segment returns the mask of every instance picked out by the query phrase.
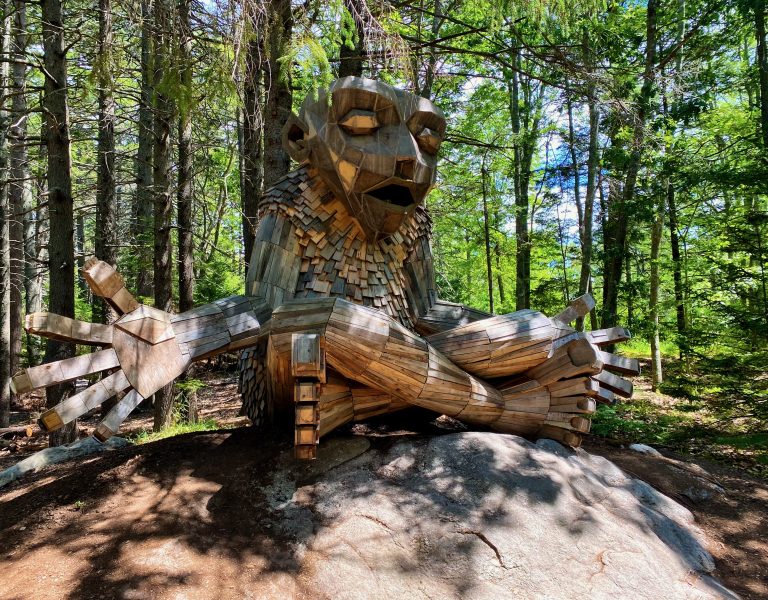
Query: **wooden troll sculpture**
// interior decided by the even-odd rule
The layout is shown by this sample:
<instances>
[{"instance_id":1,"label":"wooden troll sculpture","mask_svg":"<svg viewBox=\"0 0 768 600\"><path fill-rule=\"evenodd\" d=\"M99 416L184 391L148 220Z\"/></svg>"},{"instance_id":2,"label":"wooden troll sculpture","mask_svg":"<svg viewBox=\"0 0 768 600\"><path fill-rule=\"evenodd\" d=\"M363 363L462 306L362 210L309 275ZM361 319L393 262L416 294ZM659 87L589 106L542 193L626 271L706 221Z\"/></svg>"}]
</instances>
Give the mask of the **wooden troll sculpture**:
<instances>
[{"instance_id":1,"label":"wooden troll sculpture","mask_svg":"<svg viewBox=\"0 0 768 600\"><path fill-rule=\"evenodd\" d=\"M192 362L224 352L244 349L241 382L245 412L257 425L286 408L295 414L296 455L314 458L319 437L345 423L414 406L499 431L534 437L550 437L577 448L598 402L612 402L615 394L631 397L632 384L615 373L637 374L637 362L601 351L600 347L628 339L629 333L621 327L578 334L568 324L594 307L590 296L580 297L552 319L532 309L496 316L437 299L430 244L430 220L422 204L435 180L437 153L445 132L445 117L432 102L373 80L347 77L305 101L299 116L291 116L283 131L284 148L301 165L264 194L247 279L247 296L230 297L175 316L137 303L111 266L91 258L83 273L94 294L102 297L122 316L112 325L90 324L44 312L27 316L26 329L39 335L104 347L93 353L26 369L12 379L18 393L109 370L111 374L41 415L40 426L52 431L118 394L126 392L95 430L94 436L105 441L140 402L183 373Z\"/></svg>"}]
</instances>

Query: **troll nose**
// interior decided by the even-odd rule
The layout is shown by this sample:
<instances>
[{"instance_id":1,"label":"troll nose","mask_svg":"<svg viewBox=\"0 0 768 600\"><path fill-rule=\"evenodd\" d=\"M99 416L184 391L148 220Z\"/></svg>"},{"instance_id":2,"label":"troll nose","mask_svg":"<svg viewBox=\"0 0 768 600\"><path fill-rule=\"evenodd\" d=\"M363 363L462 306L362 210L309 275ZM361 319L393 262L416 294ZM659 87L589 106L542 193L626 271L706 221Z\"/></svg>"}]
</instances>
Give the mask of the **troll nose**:
<instances>
[{"instance_id":1,"label":"troll nose","mask_svg":"<svg viewBox=\"0 0 768 600\"><path fill-rule=\"evenodd\" d=\"M397 159L396 162L395 173L395 177L408 180L413 180L415 169L415 159L411 158L406 159Z\"/></svg>"}]
</instances>

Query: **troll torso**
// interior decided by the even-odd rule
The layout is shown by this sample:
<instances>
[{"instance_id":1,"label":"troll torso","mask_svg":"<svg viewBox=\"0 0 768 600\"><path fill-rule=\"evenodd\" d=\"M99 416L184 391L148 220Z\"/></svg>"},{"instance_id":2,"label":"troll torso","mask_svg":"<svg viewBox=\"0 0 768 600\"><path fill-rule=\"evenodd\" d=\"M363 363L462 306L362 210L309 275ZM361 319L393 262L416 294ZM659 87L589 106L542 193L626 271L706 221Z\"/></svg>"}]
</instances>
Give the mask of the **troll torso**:
<instances>
[{"instance_id":1,"label":"troll torso","mask_svg":"<svg viewBox=\"0 0 768 600\"><path fill-rule=\"evenodd\" d=\"M276 305L292 298L337 297L381 310L411 329L415 328L418 306L422 300L417 289L428 283L432 275L424 259L429 257L430 220L424 207L416 207L395 233L374 241L367 239L358 223L310 168L302 167L288 175L266 192L260 204L260 226L258 242L263 242L254 254L249 271L248 285L250 294L266 297Z\"/></svg>"}]
</instances>

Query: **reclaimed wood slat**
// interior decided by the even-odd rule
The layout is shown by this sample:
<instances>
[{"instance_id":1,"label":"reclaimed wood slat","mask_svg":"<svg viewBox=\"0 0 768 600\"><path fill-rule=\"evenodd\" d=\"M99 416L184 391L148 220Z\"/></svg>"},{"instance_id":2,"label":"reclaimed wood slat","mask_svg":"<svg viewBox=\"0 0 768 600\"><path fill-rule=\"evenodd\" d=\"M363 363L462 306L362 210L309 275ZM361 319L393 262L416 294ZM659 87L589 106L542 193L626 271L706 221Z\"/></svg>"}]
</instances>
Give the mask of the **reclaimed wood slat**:
<instances>
[{"instance_id":1,"label":"reclaimed wood slat","mask_svg":"<svg viewBox=\"0 0 768 600\"><path fill-rule=\"evenodd\" d=\"M29 368L11 378L11 386L15 394L20 394L51 385L68 382L81 377L120 366L115 350L111 348Z\"/></svg>"}]
</instances>

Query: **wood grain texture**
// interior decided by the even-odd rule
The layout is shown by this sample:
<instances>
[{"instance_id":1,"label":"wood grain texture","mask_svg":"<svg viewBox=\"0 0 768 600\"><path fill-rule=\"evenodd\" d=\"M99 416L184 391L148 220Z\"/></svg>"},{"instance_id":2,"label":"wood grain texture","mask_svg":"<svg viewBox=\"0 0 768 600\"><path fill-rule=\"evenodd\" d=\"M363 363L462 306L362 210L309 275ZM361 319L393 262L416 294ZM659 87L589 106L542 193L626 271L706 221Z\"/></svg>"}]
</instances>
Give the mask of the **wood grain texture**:
<instances>
[{"instance_id":1,"label":"wood grain texture","mask_svg":"<svg viewBox=\"0 0 768 600\"><path fill-rule=\"evenodd\" d=\"M549 355L554 332L550 319L541 313L529 310L488 318L460 326L428 337L429 343L448 356L452 361L474 375L490 378L508 376L523 372L545 360Z\"/></svg>"},{"instance_id":2,"label":"wood grain texture","mask_svg":"<svg viewBox=\"0 0 768 600\"><path fill-rule=\"evenodd\" d=\"M172 339L153 345L130 334L120 329L114 329L113 347L120 357L119 364L132 387L143 397L148 397L161 387L174 380L187 369L191 361L189 355L182 354L178 343Z\"/></svg>"},{"instance_id":3,"label":"wood grain texture","mask_svg":"<svg viewBox=\"0 0 768 600\"><path fill-rule=\"evenodd\" d=\"M106 349L95 352L78 356L60 361L45 364L26 369L12 378L11 383L15 393L22 393L56 384L70 381L88 375L121 366L114 349Z\"/></svg>"},{"instance_id":4,"label":"wood grain texture","mask_svg":"<svg viewBox=\"0 0 768 600\"><path fill-rule=\"evenodd\" d=\"M101 297L120 314L128 313L139 307L138 303L130 292L125 288L122 276L112 267L107 263L92 257L86 261L83 271L83 276L94 294Z\"/></svg>"},{"instance_id":5,"label":"wood grain texture","mask_svg":"<svg viewBox=\"0 0 768 600\"><path fill-rule=\"evenodd\" d=\"M53 408L46 411L40 416L39 423L43 429L50 432L74 420L100 405L108 399L129 388L130 384L122 371L117 372L102 379L81 392L66 399Z\"/></svg>"},{"instance_id":6,"label":"wood grain texture","mask_svg":"<svg viewBox=\"0 0 768 600\"><path fill-rule=\"evenodd\" d=\"M97 440L103 442L116 433L122 423L127 417L144 399L136 390L130 390L122 399L117 402L104 419L94 430L93 435Z\"/></svg>"},{"instance_id":7,"label":"wood grain texture","mask_svg":"<svg viewBox=\"0 0 768 600\"><path fill-rule=\"evenodd\" d=\"M52 313L44 312L37 312L25 316L25 329L28 333L62 341L70 341L81 344L109 346L112 342L112 327L96 323L89 323L73 319Z\"/></svg>"}]
</instances>

